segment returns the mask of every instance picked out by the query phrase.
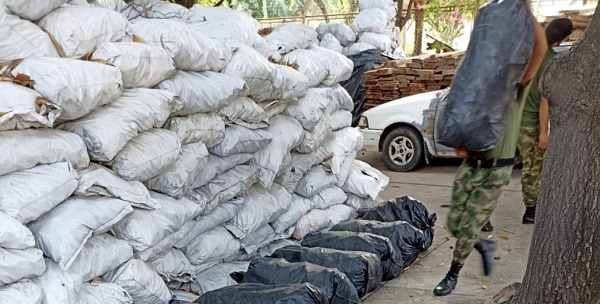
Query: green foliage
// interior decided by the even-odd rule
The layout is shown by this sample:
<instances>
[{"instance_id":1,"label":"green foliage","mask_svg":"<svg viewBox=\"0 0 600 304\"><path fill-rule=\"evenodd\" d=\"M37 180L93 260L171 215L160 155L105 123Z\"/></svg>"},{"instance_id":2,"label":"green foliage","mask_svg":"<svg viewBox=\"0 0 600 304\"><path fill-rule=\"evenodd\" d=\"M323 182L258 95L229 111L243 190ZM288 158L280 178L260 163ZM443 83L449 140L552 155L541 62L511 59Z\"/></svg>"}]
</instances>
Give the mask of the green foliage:
<instances>
[{"instance_id":1,"label":"green foliage","mask_svg":"<svg viewBox=\"0 0 600 304\"><path fill-rule=\"evenodd\" d=\"M464 28L464 24L466 20L472 19L477 9L477 1L471 0L430 0L427 4L425 12L425 22L430 26L433 31L432 36L444 43L451 46L456 38L462 35Z\"/></svg>"}]
</instances>

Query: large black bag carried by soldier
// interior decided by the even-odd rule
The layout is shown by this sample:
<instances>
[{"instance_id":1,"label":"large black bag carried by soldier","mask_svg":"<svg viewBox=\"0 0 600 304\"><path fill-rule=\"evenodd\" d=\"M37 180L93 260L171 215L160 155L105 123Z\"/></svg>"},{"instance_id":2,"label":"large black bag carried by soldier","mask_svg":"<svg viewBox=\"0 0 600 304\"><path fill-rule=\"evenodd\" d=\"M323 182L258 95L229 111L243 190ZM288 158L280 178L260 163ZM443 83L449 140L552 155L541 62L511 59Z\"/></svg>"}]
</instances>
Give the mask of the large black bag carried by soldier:
<instances>
[{"instance_id":1,"label":"large black bag carried by soldier","mask_svg":"<svg viewBox=\"0 0 600 304\"><path fill-rule=\"evenodd\" d=\"M480 9L475 21L469 44L463 60L452 82L449 92L438 108L436 123L436 137L439 143L449 147L462 147L472 152L484 152L494 149L504 131L511 106L516 100L519 87L533 52L534 38L534 20L529 8L529 1L517 0L493 0Z\"/></svg>"},{"instance_id":2,"label":"large black bag carried by soldier","mask_svg":"<svg viewBox=\"0 0 600 304\"><path fill-rule=\"evenodd\" d=\"M203 295L193 303L212 304L311 304L328 304L329 301L321 289L309 283L276 286L257 284L242 284L226 287L209 292Z\"/></svg>"},{"instance_id":3,"label":"large black bag carried by soldier","mask_svg":"<svg viewBox=\"0 0 600 304\"><path fill-rule=\"evenodd\" d=\"M289 262L306 262L329 268L334 268L339 270L347 276L354 285L360 297L376 289L380 284L382 280L382 272L381 261L379 257L373 253L354 251L345 251L319 247L311 248L299 246L288 246L277 250L270 256L273 258L282 258Z\"/></svg>"},{"instance_id":4,"label":"large black bag carried by soldier","mask_svg":"<svg viewBox=\"0 0 600 304\"><path fill-rule=\"evenodd\" d=\"M388 238L396 248L401 253L405 268L413 264L416 260L420 252L426 250L427 237L424 233L407 222L403 221L385 222L362 220L350 220L331 227L331 231L346 231L371 233Z\"/></svg>"},{"instance_id":5,"label":"large black bag carried by soldier","mask_svg":"<svg viewBox=\"0 0 600 304\"><path fill-rule=\"evenodd\" d=\"M308 234L303 240L301 244L302 246L311 248L318 247L347 251L359 251L372 253L376 255L380 258L383 272L383 280L388 281L398 277L403 273L404 265L401 254L394 246L388 238L374 234L368 233L361 233L346 231L325 231Z\"/></svg>"},{"instance_id":6,"label":"large black bag carried by soldier","mask_svg":"<svg viewBox=\"0 0 600 304\"><path fill-rule=\"evenodd\" d=\"M257 258L251 261L246 273L235 272L231 274L232 278L241 283L256 283L266 285L281 285L303 283L310 283L320 288L329 300L329 304L358 304L359 300L357 292L353 284L343 273L336 269L321 266L305 262L301 263L290 263L283 259L261 258Z\"/></svg>"},{"instance_id":7,"label":"large black bag carried by soldier","mask_svg":"<svg viewBox=\"0 0 600 304\"><path fill-rule=\"evenodd\" d=\"M406 196L396 198L376 207L368 209L366 211L359 215L361 219L366 220L379 221L383 222L406 221L416 228L424 232L426 236L426 241L425 245L426 249L430 247L433 241L434 231L434 227L437 220L437 215L434 213L430 215L426 207L419 201L413 198Z\"/></svg>"}]
</instances>

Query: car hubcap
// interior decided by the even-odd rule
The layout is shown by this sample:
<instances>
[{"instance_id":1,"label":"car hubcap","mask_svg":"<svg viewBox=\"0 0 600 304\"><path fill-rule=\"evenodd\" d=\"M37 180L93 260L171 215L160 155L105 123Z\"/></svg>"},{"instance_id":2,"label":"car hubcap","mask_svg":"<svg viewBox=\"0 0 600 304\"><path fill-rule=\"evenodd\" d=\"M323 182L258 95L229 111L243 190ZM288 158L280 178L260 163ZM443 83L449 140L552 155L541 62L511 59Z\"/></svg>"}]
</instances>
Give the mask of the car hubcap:
<instances>
[{"instance_id":1,"label":"car hubcap","mask_svg":"<svg viewBox=\"0 0 600 304\"><path fill-rule=\"evenodd\" d=\"M394 139L390 144L388 153L391 159L396 165L403 166L407 165L411 161L414 156L414 147L412 141L408 138L403 136L399 136Z\"/></svg>"}]
</instances>

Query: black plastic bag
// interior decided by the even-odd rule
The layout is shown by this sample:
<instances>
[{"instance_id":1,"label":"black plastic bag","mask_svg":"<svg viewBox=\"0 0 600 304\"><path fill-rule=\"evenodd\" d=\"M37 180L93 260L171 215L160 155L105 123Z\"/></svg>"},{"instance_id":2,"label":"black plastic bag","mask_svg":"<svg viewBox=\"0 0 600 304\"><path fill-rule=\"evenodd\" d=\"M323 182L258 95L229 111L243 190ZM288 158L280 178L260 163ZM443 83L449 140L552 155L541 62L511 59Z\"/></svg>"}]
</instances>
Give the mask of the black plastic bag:
<instances>
[{"instance_id":1,"label":"black plastic bag","mask_svg":"<svg viewBox=\"0 0 600 304\"><path fill-rule=\"evenodd\" d=\"M340 83L341 86L345 88L352 98L354 102L353 119L352 126L354 127L358 125L360 116L364 111L366 89L363 84L364 82L364 73L372 70L375 66L388 61L387 57L385 56L379 51L375 49L371 49L347 57L352 60L354 64L354 69L351 77L347 80Z\"/></svg>"},{"instance_id":2,"label":"black plastic bag","mask_svg":"<svg viewBox=\"0 0 600 304\"><path fill-rule=\"evenodd\" d=\"M363 232L376 234L382 236L387 237L401 254L404 262L404 268L413 264L416 260L420 251L426 250L425 245L427 241L424 233L407 222L401 221L389 222L385 222L361 220L350 220L339 224L331 228L332 231L342 231Z\"/></svg>"},{"instance_id":3,"label":"black plastic bag","mask_svg":"<svg viewBox=\"0 0 600 304\"><path fill-rule=\"evenodd\" d=\"M347 276L353 284L357 291L359 297L365 296L365 294L374 290L381 284L382 278L382 270L380 258L375 254L366 252L354 251L345 251L319 247L311 248L299 246L288 246L277 250L270 256L273 258L282 258L290 262L307 262L329 268L336 268Z\"/></svg>"},{"instance_id":4,"label":"black plastic bag","mask_svg":"<svg viewBox=\"0 0 600 304\"><path fill-rule=\"evenodd\" d=\"M435 224L437 220L437 215L434 213L430 215L426 207L419 201L413 198L406 196L402 196L404 197L396 198L376 207L368 209L360 216L361 219L385 222L405 221L424 232L426 236L425 248L428 249L431 245L433 241Z\"/></svg>"},{"instance_id":5,"label":"black plastic bag","mask_svg":"<svg viewBox=\"0 0 600 304\"><path fill-rule=\"evenodd\" d=\"M247 272L243 274L243 278L241 283L255 283L267 285L281 285L303 283L310 283L320 288L329 300L329 304L350 304L359 302L358 294L352 283L345 274L336 269L321 266L305 262L299 263L290 263L283 259L263 258L257 258L251 261ZM238 272L235 276L241 276Z\"/></svg>"},{"instance_id":6,"label":"black plastic bag","mask_svg":"<svg viewBox=\"0 0 600 304\"><path fill-rule=\"evenodd\" d=\"M388 238L373 234L367 233L360 233L345 231L324 231L309 234L303 240L301 245L305 247L317 247L328 248L347 251L360 251L372 253L376 255L380 258L382 267L384 281L391 280L401 275L404 269L404 264L401 254L396 249L392 243Z\"/></svg>"},{"instance_id":7,"label":"black plastic bag","mask_svg":"<svg viewBox=\"0 0 600 304\"><path fill-rule=\"evenodd\" d=\"M493 0L480 9L474 24L469 44L462 63L453 79L449 93L441 103L438 112L436 122L436 137L441 144L451 147L463 147L472 152L485 152L493 149L503 134L511 108L517 97L517 92L531 57L534 43L534 25L528 2L520 0Z\"/></svg>"},{"instance_id":8,"label":"black plastic bag","mask_svg":"<svg viewBox=\"0 0 600 304\"><path fill-rule=\"evenodd\" d=\"M327 298L321 289L309 283L301 283L299 284L274 286L270 285L254 284L242 284L226 287L209 292L203 295L193 303L214 304L328 304L329 302Z\"/></svg>"}]
</instances>

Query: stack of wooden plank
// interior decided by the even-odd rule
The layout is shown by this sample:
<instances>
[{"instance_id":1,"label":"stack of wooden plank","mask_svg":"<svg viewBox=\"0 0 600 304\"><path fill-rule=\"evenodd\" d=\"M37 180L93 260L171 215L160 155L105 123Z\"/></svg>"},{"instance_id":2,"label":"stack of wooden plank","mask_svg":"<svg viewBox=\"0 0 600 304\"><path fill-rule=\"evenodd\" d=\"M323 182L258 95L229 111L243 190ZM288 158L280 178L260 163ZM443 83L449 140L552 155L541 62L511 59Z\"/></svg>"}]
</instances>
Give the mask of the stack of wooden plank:
<instances>
[{"instance_id":1,"label":"stack of wooden plank","mask_svg":"<svg viewBox=\"0 0 600 304\"><path fill-rule=\"evenodd\" d=\"M563 18L567 17L573 22L574 28L574 33L570 36L569 41L576 41L580 39L587 28L592 19L595 8L591 7L590 8L580 9L562 10L556 15L546 16L541 25L545 26L553 20L559 18Z\"/></svg>"},{"instance_id":2,"label":"stack of wooden plank","mask_svg":"<svg viewBox=\"0 0 600 304\"><path fill-rule=\"evenodd\" d=\"M390 61L364 74L364 85L366 89L366 109L400 98L420 93L438 90L449 87L454 76L460 60L465 52L453 52L427 56L422 56L399 60Z\"/></svg>"}]
</instances>

